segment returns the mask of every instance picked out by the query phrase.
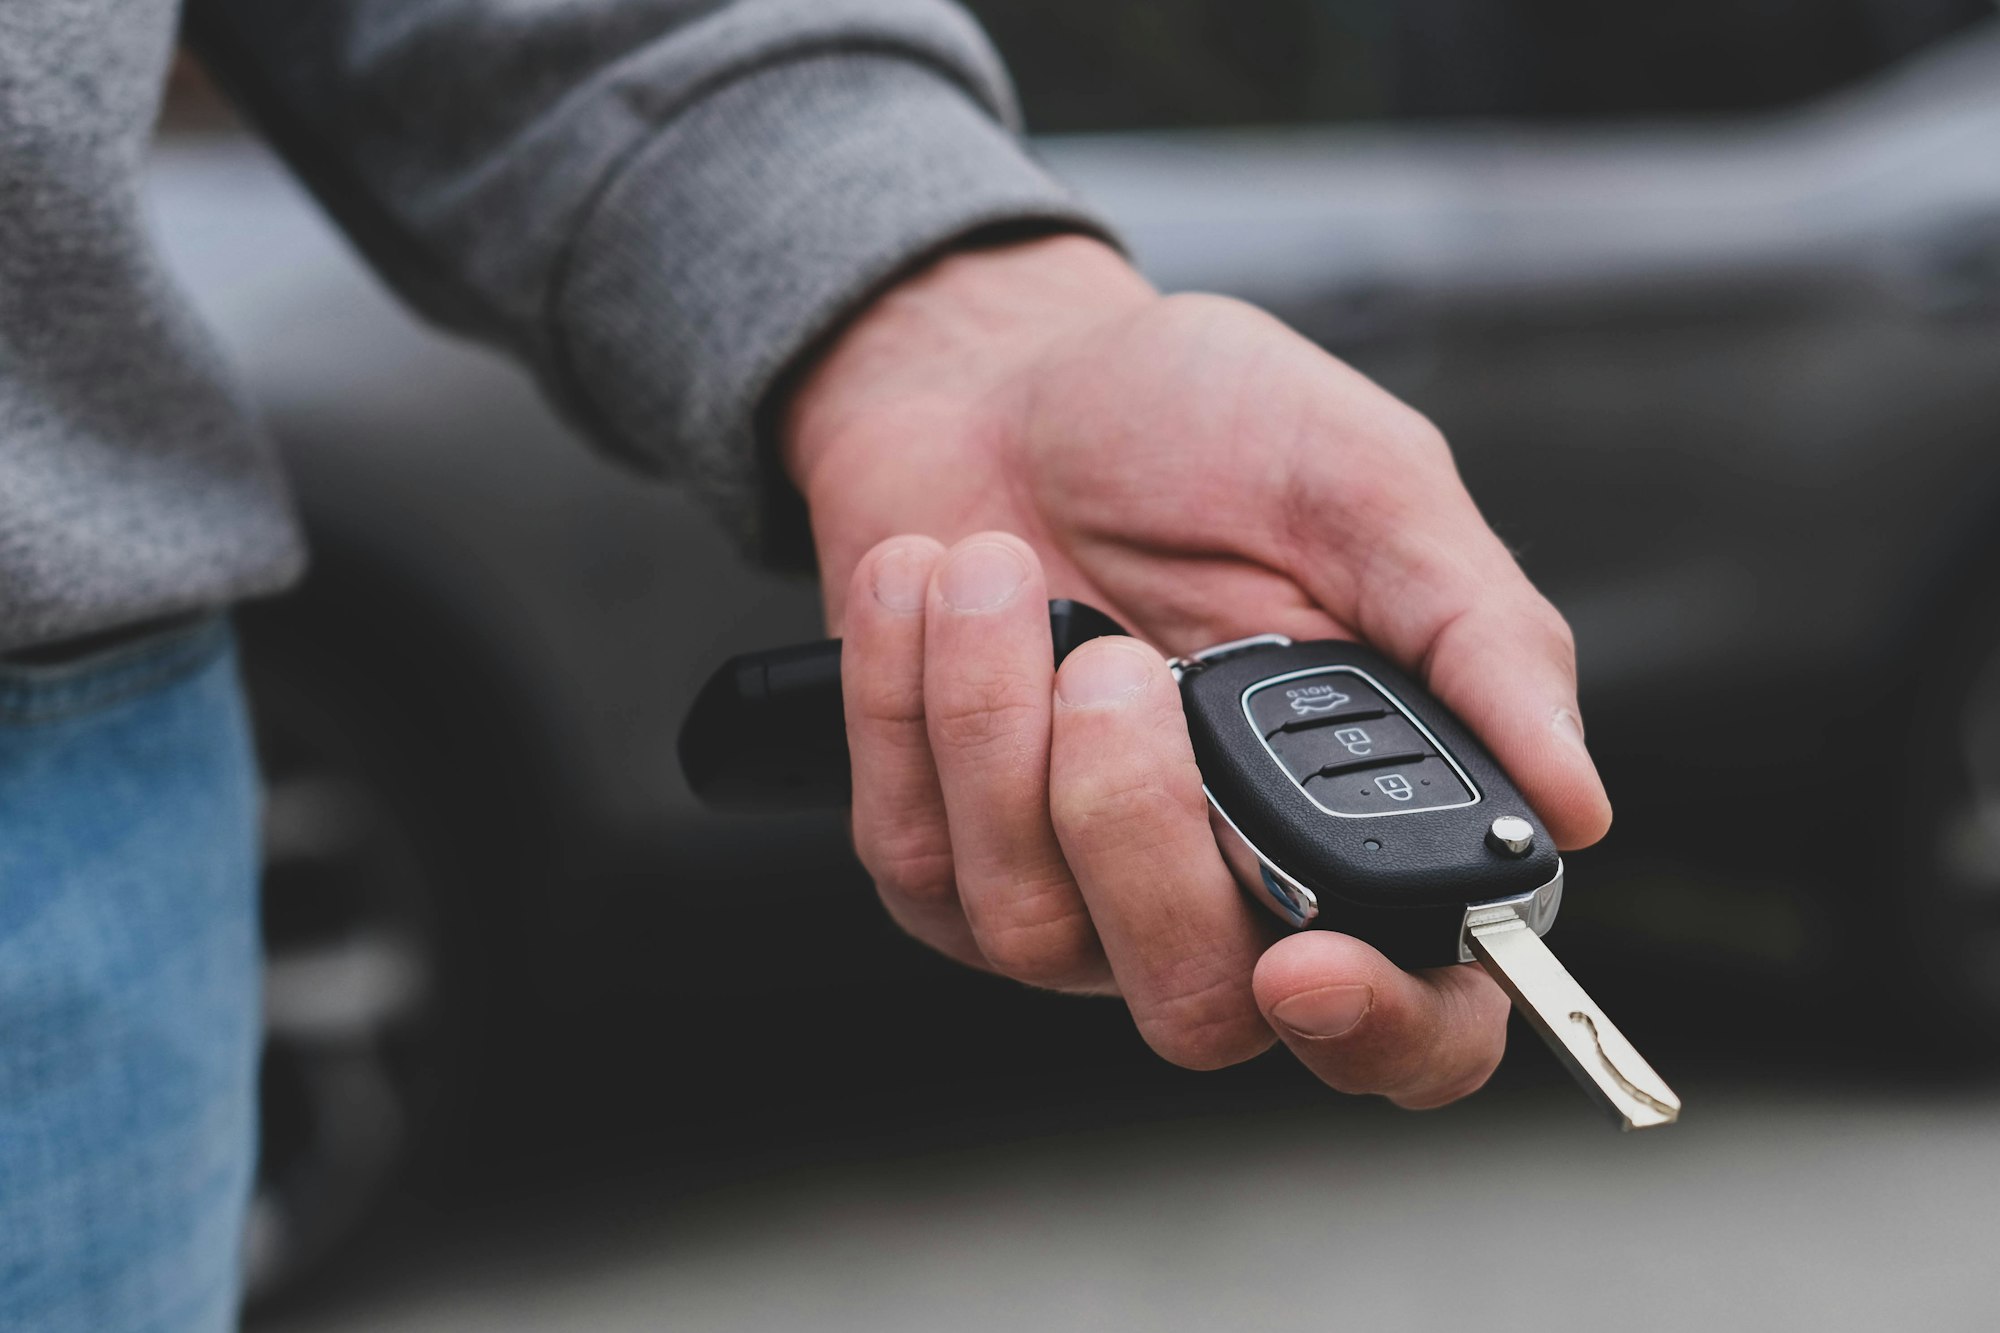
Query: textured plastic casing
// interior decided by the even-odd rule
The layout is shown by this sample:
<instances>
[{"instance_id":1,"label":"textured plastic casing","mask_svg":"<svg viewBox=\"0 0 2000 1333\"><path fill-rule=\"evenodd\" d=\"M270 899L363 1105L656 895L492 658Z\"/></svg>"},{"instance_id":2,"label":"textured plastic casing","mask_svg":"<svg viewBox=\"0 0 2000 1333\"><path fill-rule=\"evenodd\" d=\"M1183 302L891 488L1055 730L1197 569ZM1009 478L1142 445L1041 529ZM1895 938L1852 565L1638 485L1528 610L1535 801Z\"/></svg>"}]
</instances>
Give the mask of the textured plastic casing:
<instances>
[{"instance_id":1,"label":"textured plastic casing","mask_svg":"<svg viewBox=\"0 0 2000 1333\"><path fill-rule=\"evenodd\" d=\"M1543 825L1483 745L1447 710L1382 656L1362 644L1331 640L1254 648L1190 667L1180 680L1191 739L1211 799L1262 856L1314 892L1320 904L1312 925L1365 939L1405 968L1455 963L1466 905L1531 893L1556 878L1561 858ZM1295 672L1332 667L1358 668L1429 732L1471 782L1478 800L1455 808L1417 809L1367 817L1344 817L1323 811L1279 765L1244 712L1245 695L1263 682ZM1487 842L1488 828L1502 814L1528 819L1536 835L1527 855L1510 855Z\"/></svg>"}]
</instances>

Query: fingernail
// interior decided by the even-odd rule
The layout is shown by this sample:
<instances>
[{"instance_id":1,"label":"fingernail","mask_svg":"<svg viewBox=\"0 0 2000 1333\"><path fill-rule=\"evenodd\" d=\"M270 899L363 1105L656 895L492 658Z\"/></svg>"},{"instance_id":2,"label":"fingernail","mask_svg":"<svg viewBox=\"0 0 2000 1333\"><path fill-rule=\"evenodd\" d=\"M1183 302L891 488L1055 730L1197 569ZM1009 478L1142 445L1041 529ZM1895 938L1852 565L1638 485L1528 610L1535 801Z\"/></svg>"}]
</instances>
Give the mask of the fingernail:
<instances>
[{"instance_id":1,"label":"fingernail","mask_svg":"<svg viewBox=\"0 0 2000 1333\"><path fill-rule=\"evenodd\" d=\"M887 609L900 614L914 613L922 608L929 577L928 562L918 559L916 553L907 549L891 549L878 559L873 573L872 588L876 600Z\"/></svg>"},{"instance_id":2,"label":"fingernail","mask_svg":"<svg viewBox=\"0 0 2000 1333\"><path fill-rule=\"evenodd\" d=\"M961 611L978 611L996 608L1006 603L1027 579L1029 569L1020 554L1012 547L995 542L984 542L960 549L950 555L940 577L940 593L947 605Z\"/></svg>"},{"instance_id":3,"label":"fingernail","mask_svg":"<svg viewBox=\"0 0 2000 1333\"><path fill-rule=\"evenodd\" d=\"M1101 706L1118 702L1143 688L1157 667L1157 659L1150 659L1139 647L1123 644L1105 644L1074 656L1064 664L1057 677L1057 693L1063 704L1074 707Z\"/></svg>"},{"instance_id":4,"label":"fingernail","mask_svg":"<svg viewBox=\"0 0 2000 1333\"><path fill-rule=\"evenodd\" d=\"M1294 1035L1309 1039L1323 1039L1344 1035L1359 1024L1372 1005L1372 987L1365 985L1344 985L1321 988L1291 996L1274 1007L1272 1016Z\"/></svg>"},{"instance_id":5,"label":"fingernail","mask_svg":"<svg viewBox=\"0 0 2000 1333\"><path fill-rule=\"evenodd\" d=\"M1582 724L1576 712L1569 708L1559 706L1554 712L1551 725L1553 729L1560 738L1588 757L1588 751Z\"/></svg>"}]
</instances>

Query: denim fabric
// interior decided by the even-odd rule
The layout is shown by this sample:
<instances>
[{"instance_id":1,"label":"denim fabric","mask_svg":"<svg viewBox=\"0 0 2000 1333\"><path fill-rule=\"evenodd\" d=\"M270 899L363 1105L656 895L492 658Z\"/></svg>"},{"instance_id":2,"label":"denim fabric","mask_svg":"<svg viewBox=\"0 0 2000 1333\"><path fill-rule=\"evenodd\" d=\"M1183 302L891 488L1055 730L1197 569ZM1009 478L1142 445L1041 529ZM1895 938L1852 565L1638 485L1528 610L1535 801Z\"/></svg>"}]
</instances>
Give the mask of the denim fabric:
<instances>
[{"instance_id":1,"label":"denim fabric","mask_svg":"<svg viewBox=\"0 0 2000 1333\"><path fill-rule=\"evenodd\" d=\"M241 1226L253 1161L259 970L255 774L228 627L216 619L55 668L0 664L0 1330L40 1333L186 1333L235 1327Z\"/></svg>"}]
</instances>

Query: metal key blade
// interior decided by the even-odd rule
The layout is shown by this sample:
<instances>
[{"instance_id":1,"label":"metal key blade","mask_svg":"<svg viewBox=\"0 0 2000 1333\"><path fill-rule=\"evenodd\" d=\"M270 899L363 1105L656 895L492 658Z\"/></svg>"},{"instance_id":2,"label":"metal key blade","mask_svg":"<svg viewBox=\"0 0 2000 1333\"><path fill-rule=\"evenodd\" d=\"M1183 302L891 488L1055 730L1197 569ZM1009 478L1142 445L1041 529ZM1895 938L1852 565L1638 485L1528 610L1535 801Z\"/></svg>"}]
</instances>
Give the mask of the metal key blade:
<instances>
[{"instance_id":1,"label":"metal key blade","mask_svg":"<svg viewBox=\"0 0 2000 1333\"><path fill-rule=\"evenodd\" d=\"M1644 1060L1509 903L1468 910L1466 926L1469 947L1585 1088L1605 1106L1624 1131L1674 1123L1682 1106L1678 1097Z\"/></svg>"}]
</instances>

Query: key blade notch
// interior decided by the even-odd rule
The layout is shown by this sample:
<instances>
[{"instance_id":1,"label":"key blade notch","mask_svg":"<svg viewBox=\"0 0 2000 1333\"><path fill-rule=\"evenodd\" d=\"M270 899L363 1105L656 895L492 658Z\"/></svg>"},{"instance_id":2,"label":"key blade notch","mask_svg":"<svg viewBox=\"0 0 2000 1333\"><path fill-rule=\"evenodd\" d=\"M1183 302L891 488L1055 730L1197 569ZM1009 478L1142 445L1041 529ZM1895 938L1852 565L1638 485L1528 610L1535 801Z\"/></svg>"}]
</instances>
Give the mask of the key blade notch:
<instances>
[{"instance_id":1,"label":"key blade notch","mask_svg":"<svg viewBox=\"0 0 2000 1333\"><path fill-rule=\"evenodd\" d=\"M1607 1017L1526 922L1513 903L1470 908L1465 924L1470 949L1582 1085L1626 1131L1673 1124L1681 1109L1680 1099Z\"/></svg>"}]
</instances>

